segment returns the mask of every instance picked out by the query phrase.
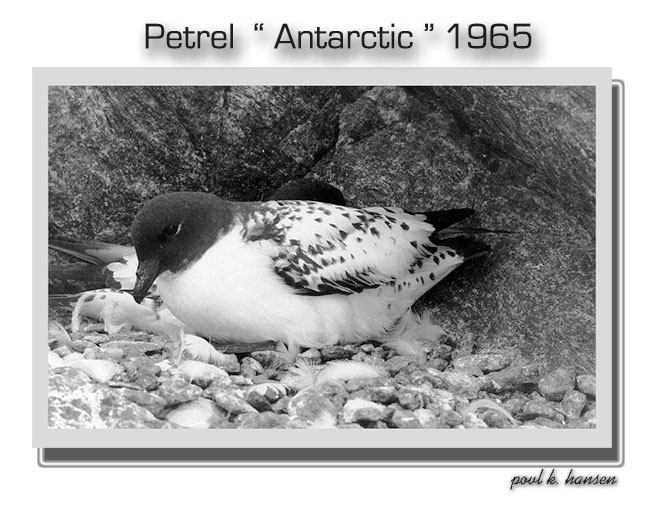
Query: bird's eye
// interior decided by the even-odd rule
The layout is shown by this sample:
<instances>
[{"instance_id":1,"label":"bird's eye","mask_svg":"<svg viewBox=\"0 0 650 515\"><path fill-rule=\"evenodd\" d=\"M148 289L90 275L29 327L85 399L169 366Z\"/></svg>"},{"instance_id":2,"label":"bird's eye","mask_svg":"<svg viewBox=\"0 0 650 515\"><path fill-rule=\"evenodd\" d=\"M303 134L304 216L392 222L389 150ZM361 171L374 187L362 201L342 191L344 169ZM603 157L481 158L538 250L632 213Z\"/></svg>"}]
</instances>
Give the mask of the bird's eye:
<instances>
[{"instance_id":1,"label":"bird's eye","mask_svg":"<svg viewBox=\"0 0 650 515\"><path fill-rule=\"evenodd\" d=\"M163 235L166 236L170 237L175 235L179 232L180 228L180 225L176 224L171 224L166 226L163 230Z\"/></svg>"}]
</instances>

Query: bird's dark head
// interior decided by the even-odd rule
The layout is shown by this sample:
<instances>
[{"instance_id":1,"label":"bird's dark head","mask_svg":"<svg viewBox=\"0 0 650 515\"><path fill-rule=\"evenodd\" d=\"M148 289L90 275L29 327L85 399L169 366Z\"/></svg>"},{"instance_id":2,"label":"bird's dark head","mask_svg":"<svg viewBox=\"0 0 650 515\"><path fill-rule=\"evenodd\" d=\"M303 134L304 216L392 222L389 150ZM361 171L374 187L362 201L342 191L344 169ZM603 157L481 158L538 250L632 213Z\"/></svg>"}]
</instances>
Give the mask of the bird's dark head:
<instances>
[{"instance_id":1,"label":"bird's dark head","mask_svg":"<svg viewBox=\"0 0 650 515\"><path fill-rule=\"evenodd\" d=\"M176 192L159 196L148 202L137 214L131 227L131 236L137 253L138 263L137 277L133 295L138 303L142 300L157 277L165 271L176 272L184 270L202 256L232 224L234 219L233 211L230 204L213 195L205 193Z\"/></svg>"}]
</instances>

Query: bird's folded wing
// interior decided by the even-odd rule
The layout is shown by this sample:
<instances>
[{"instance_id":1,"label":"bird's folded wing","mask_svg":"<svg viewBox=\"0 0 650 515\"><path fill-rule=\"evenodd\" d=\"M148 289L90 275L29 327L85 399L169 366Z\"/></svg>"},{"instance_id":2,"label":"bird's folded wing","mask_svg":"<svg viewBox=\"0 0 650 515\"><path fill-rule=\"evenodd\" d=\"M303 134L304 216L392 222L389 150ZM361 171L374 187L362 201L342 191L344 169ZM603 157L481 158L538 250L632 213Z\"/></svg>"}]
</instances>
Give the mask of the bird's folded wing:
<instances>
[{"instance_id":1,"label":"bird's folded wing","mask_svg":"<svg viewBox=\"0 0 650 515\"><path fill-rule=\"evenodd\" d=\"M257 246L272 259L274 271L299 293L308 295L349 294L388 284L405 275L414 265L430 257L436 249L430 238L435 228L425 221L423 215L406 213L398 209L375 208L357 209L313 202L291 201L287 202L268 202L244 215L242 237L250 243Z\"/></svg>"}]
</instances>

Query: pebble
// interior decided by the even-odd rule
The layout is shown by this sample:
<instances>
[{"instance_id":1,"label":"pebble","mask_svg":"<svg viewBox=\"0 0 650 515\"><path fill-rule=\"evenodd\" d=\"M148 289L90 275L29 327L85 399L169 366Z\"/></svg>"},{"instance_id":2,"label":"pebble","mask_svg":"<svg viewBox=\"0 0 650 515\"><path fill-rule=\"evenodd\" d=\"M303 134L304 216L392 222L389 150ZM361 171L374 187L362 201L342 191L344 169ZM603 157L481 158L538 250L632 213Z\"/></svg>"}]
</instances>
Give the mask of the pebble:
<instances>
[{"instance_id":1,"label":"pebble","mask_svg":"<svg viewBox=\"0 0 650 515\"><path fill-rule=\"evenodd\" d=\"M68 363L71 366L80 369L90 377L99 382L106 382L110 380L122 370L121 366L110 360L88 359L84 359Z\"/></svg>"},{"instance_id":2,"label":"pebble","mask_svg":"<svg viewBox=\"0 0 650 515\"><path fill-rule=\"evenodd\" d=\"M222 386L226 386L232 383L229 375L223 370L213 365L199 361L191 360L185 360L178 366L178 370L186 381L197 385L202 388L206 388L216 380Z\"/></svg>"},{"instance_id":3,"label":"pebble","mask_svg":"<svg viewBox=\"0 0 650 515\"><path fill-rule=\"evenodd\" d=\"M456 398L454 394L444 389L433 389L428 395L428 400L426 408L430 409L432 408L437 408L441 410L445 410L454 411L456 407Z\"/></svg>"},{"instance_id":4,"label":"pebble","mask_svg":"<svg viewBox=\"0 0 650 515\"><path fill-rule=\"evenodd\" d=\"M314 348L310 348L299 354L296 356L308 361L309 363L314 364L319 364L321 361L321 354L318 349Z\"/></svg>"},{"instance_id":5,"label":"pebble","mask_svg":"<svg viewBox=\"0 0 650 515\"><path fill-rule=\"evenodd\" d=\"M264 369L260 363L256 360L247 356L242 359L241 361L239 374L244 377L248 378L252 378L262 373L263 375Z\"/></svg>"},{"instance_id":6,"label":"pebble","mask_svg":"<svg viewBox=\"0 0 650 515\"><path fill-rule=\"evenodd\" d=\"M588 411L587 411L583 414L582 419L585 423L592 425L594 427L596 427L596 420L597 422L596 415L597 415L596 408L594 408Z\"/></svg>"},{"instance_id":7,"label":"pebble","mask_svg":"<svg viewBox=\"0 0 650 515\"><path fill-rule=\"evenodd\" d=\"M511 365L499 371L491 372L481 378L482 382L482 388L487 391L493 393L501 393L508 390L515 389L523 383L524 379L523 368L519 365Z\"/></svg>"},{"instance_id":8,"label":"pebble","mask_svg":"<svg viewBox=\"0 0 650 515\"><path fill-rule=\"evenodd\" d=\"M540 379L538 385L538 391L547 399L553 401L561 401L566 393L574 388L576 380L573 370L565 366L561 366L549 374L548 374Z\"/></svg>"},{"instance_id":9,"label":"pebble","mask_svg":"<svg viewBox=\"0 0 650 515\"><path fill-rule=\"evenodd\" d=\"M363 388L372 387L377 387L394 386L395 382L393 379L386 377L356 377L348 380L345 385L348 392L354 392Z\"/></svg>"},{"instance_id":10,"label":"pebble","mask_svg":"<svg viewBox=\"0 0 650 515\"><path fill-rule=\"evenodd\" d=\"M130 401L141 406L151 412L155 416L160 418L166 407L166 401L161 396L157 394L129 388L121 388L120 390L123 396Z\"/></svg>"},{"instance_id":11,"label":"pebble","mask_svg":"<svg viewBox=\"0 0 650 515\"><path fill-rule=\"evenodd\" d=\"M55 354L62 358L71 353L72 352L71 348L66 345L60 345L52 350Z\"/></svg>"},{"instance_id":12,"label":"pebble","mask_svg":"<svg viewBox=\"0 0 650 515\"><path fill-rule=\"evenodd\" d=\"M320 355L322 362L325 362L335 360L346 360L351 358L355 353L355 348L351 346L347 345L344 346L337 345L333 346L326 346L320 349Z\"/></svg>"},{"instance_id":13,"label":"pebble","mask_svg":"<svg viewBox=\"0 0 650 515\"><path fill-rule=\"evenodd\" d=\"M290 400L287 406L287 413L291 416L295 416L319 427L333 427L336 421L338 409L327 397L312 389L307 389L299 392Z\"/></svg>"},{"instance_id":14,"label":"pebble","mask_svg":"<svg viewBox=\"0 0 650 515\"><path fill-rule=\"evenodd\" d=\"M253 390L248 393L246 400L249 404L259 412L273 411L273 408L271 404L266 398L265 396Z\"/></svg>"},{"instance_id":15,"label":"pebble","mask_svg":"<svg viewBox=\"0 0 650 515\"><path fill-rule=\"evenodd\" d=\"M403 356L395 356L387 360L384 365L390 375L394 376L400 372L404 371L410 364L417 361L417 357L410 355Z\"/></svg>"},{"instance_id":16,"label":"pebble","mask_svg":"<svg viewBox=\"0 0 650 515\"><path fill-rule=\"evenodd\" d=\"M596 398L596 377L593 375L580 375L576 377L577 386L578 390L584 394L591 398Z\"/></svg>"},{"instance_id":17,"label":"pebble","mask_svg":"<svg viewBox=\"0 0 650 515\"><path fill-rule=\"evenodd\" d=\"M370 401L387 405L397 401L397 391L394 386L388 385L390 386L371 386L355 391L354 398L363 398Z\"/></svg>"},{"instance_id":18,"label":"pebble","mask_svg":"<svg viewBox=\"0 0 650 515\"><path fill-rule=\"evenodd\" d=\"M70 348L74 351L79 353L83 353L86 349L90 347L97 348L96 344L90 341L88 341L84 338L78 339L72 340L69 344Z\"/></svg>"},{"instance_id":19,"label":"pebble","mask_svg":"<svg viewBox=\"0 0 650 515\"><path fill-rule=\"evenodd\" d=\"M389 420L389 426L402 429L420 429L423 427L420 421L412 411L406 410L398 406L393 412Z\"/></svg>"},{"instance_id":20,"label":"pebble","mask_svg":"<svg viewBox=\"0 0 650 515\"><path fill-rule=\"evenodd\" d=\"M193 401L182 404L167 413L165 418L169 421L183 427L195 429L205 429L221 427L227 427L230 425L223 413L217 407L214 402L204 398L200 398Z\"/></svg>"},{"instance_id":21,"label":"pebble","mask_svg":"<svg viewBox=\"0 0 650 515\"><path fill-rule=\"evenodd\" d=\"M428 366L437 370L442 371L443 371L448 368L449 364L448 361L445 360L441 358L433 358L427 361L427 366Z\"/></svg>"},{"instance_id":22,"label":"pebble","mask_svg":"<svg viewBox=\"0 0 650 515\"><path fill-rule=\"evenodd\" d=\"M413 413L423 428L434 429L442 428L446 427L446 425L439 415L430 410L421 408L413 410Z\"/></svg>"},{"instance_id":23,"label":"pebble","mask_svg":"<svg viewBox=\"0 0 650 515\"><path fill-rule=\"evenodd\" d=\"M368 354L373 352L375 348L374 345L373 345L369 343L365 343L367 344L363 344L358 348L363 352L368 353Z\"/></svg>"},{"instance_id":24,"label":"pebble","mask_svg":"<svg viewBox=\"0 0 650 515\"><path fill-rule=\"evenodd\" d=\"M585 394L575 390L571 390L566 393L561 403L561 405L565 412L569 421L577 420L581 415L587 399Z\"/></svg>"},{"instance_id":25,"label":"pebble","mask_svg":"<svg viewBox=\"0 0 650 515\"><path fill-rule=\"evenodd\" d=\"M553 408L547 401L531 400L525 404L521 414L521 419L528 420L535 419L540 417L556 421L557 422L564 422L564 416Z\"/></svg>"},{"instance_id":26,"label":"pebble","mask_svg":"<svg viewBox=\"0 0 650 515\"><path fill-rule=\"evenodd\" d=\"M254 359L260 363L264 368L268 368L274 365L279 362L281 363L283 360L279 356L278 351L267 350L262 351L255 351L250 353L250 357Z\"/></svg>"},{"instance_id":27,"label":"pebble","mask_svg":"<svg viewBox=\"0 0 650 515\"><path fill-rule=\"evenodd\" d=\"M380 404L363 399L352 399L347 401L343 408L343 420L347 423L361 423L376 422L387 417L389 410Z\"/></svg>"},{"instance_id":28,"label":"pebble","mask_svg":"<svg viewBox=\"0 0 650 515\"><path fill-rule=\"evenodd\" d=\"M468 413L463 416L463 426L467 429L487 429L488 427L487 423L483 420L478 417L473 413Z\"/></svg>"},{"instance_id":29,"label":"pebble","mask_svg":"<svg viewBox=\"0 0 650 515\"><path fill-rule=\"evenodd\" d=\"M495 353L490 354L462 356L453 361L454 369L461 371L467 371L478 370L481 374L498 371L502 370L510 365L512 361L509 357L503 354Z\"/></svg>"},{"instance_id":30,"label":"pebble","mask_svg":"<svg viewBox=\"0 0 650 515\"><path fill-rule=\"evenodd\" d=\"M421 392L412 389L404 388L397 393L398 402L402 407L408 410L414 411L414 410L423 408L425 406L426 400L424 396Z\"/></svg>"},{"instance_id":31,"label":"pebble","mask_svg":"<svg viewBox=\"0 0 650 515\"><path fill-rule=\"evenodd\" d=\"M229 414L235 415L239 415L243 413L257 413L257 410L242 398L231 392L222 388L212 388L210 391L212 398L217 406L225 411Z\"/></svg>"},{"instance_id":32,"label":"pebble","mask_svg":"<svg viewBox=\"0 0 650 515\"><path fill-rule=\"evenodd\" d=\"M533 420L526 421L522 427L546 428L559 429L566 428L566 426L557 421L542 417L540 417Z\"/></svg>"},{"instance_id":33,"label":"pebble","mask_svg":"<svg viewBox=\"0 0 650 515\"><path fill-rule=\"evenodd\" d=\"M266 411L262 413L250 412L239 415L236 419L236 427L243 429L283 429L291 427L289 416L285 414L280 414Z\"/></svg>"},{"instance_id":34,"label":"pebble","mask_svg":"<svg viewBox=\"0 0 650 515\"><path fill-rule=\"evenodd\" d=\"M519 414L522 412L525 405L529 400L529 399L522 395L517 395L519 396L514 396L507 400L502 403L503 408L514 416Z\"/></svg>"},{"instance_id":35,"label":"pebble","mask_svg":"<svg viewBox=\"0 0 650 515\"><path fill-rule=\"evenodd\" d=\"M487 409L480 417L489 427L498 428L513 428L513 424L508 417L504 414L498 411L491 409Z\"/></svg>"},{"instance_id":36,"label":"pebble","mask_svg":"<svg viewBox=\"0 0 650 515\"><path fill-rule=\"evenodd\" d=\"M156 393L165 399L166 405L171 406L192 401L198 399L202 393L202 389L199 387L190 383L179 377L164 377L159 380L158 387Z\"/></svg>"},{"instance_id":37,"label":"pebble","mask_svg":"<svg viewBox=\"0 0 650 515\"><path fill-rule=\"evenodd\" d=\"M448 389L457 395L461 395L465 396L469 399L476 399L482 386L482 382L476 378L456 371L444 371L441 375L445 385Z\"/></svg>"},{"instance_id":38,"label":"pebble","mask_svg":"<svg viewBox=\"0 0 650 515\"><path fill-rule=\"evenodd\" d=\"M126 357L141 357L147 355L162 354L165 349L165 345L164 342L132 341L128 340L113 340L102 345L102 349L106 350L109 349L121 349Z\"/></svg>"}]
</instances>

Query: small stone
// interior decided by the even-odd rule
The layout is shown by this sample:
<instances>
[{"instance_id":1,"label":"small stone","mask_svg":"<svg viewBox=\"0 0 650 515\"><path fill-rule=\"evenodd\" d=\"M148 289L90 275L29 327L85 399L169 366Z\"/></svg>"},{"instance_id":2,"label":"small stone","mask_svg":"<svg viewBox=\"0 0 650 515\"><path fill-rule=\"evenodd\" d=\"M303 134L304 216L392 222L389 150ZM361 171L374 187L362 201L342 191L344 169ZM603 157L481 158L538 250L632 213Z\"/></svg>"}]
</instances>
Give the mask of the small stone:
<instances>
[{"instance_id":1,"label":"small stone","mask_svg":"<svg viewBox=\"0 0 650 515\"><path fill-rule=\"evenodd\" d=\"M564 416L553 408L548 401L531 400L525 404L525 405L520 416L523 420L531 420L540 417L556 421L561 423L564 422Z\"/></svg>"},{"instance_id":2,"label":"small stone","mask_svg":"<svg viewBox=\"0 0 650 515\"><path fill-rule=\"evenodd\" d=\"M583 393L575 390L571 390L566 393L561 403L561 405L565 412L569 421L577 420L579 418L586 403L586 395Z\"/></svg>"},{"instance_id":3,"label":"small stone","mask_svg":"<svg viewBox=\"0 0 650 515\"><path fill-rule=\"evenodd\" d=\"M489 427L498 428L513 428L513 424L508 417L504 414L496 410L488 409L480 416L483 420Z\"/></svg>"},{"instance_id":4,"label":"small stone","mask_svg":"<svg viewBox=\"0 0 650 515\"><path fill-rule=\"evenodd\" d=\"M454 371L444 371L441 375L445 385L448 389L457 395L461 395L465 396L469 399L475 399L478 397L478 393L482 386L482 383L477 378L466 375L466 374Z\"/></svg>"},{"instance_id":5,"label":"small stone","mask_svg":"<svg viewBox=\"0 0 650 515\"><path fill-rule=\"evenodd\" d=\"M423 428L434 429L442 428L446 427L444 420L442 420L440 416L432 411L427 409L414 409L413 413Z\"/></svg>"},{"instance_id":6,"label":"small stone","mask_svg":"<svg viewBox=\"0 0 650 515\"><path fill-rule=\"evenodd\" d=\"M311 424L321 427L334 426L336 420L338 408L325 396L318 392L311 389L307 389L301 391L290 400L287 406L287 413L291 416L295 416Z\"/></svg>"},{"instance_id":7,"label":"small stone","mask_svg":"<svg viewBox=\"0 0 650 515\"><path fill-rule=\"evenodd\" d=\"M246 377L242 375L229 375L232 385L243 387L248 386L255 384L259 381L260 382L267 382L269 378L260 376L256 376L252 378Z\"/></svg>"},{"instance_id":8,"label":"small stone","mask_svg":"<svg viewBox=\"0 0 650 515\"><path fill-rule=\"evenodd\" d=\"M62 358L71 353L72 352L71 348L66 345L60 345L52 350L55 354Z\"/></svg>"},{"instance_id":9,"label":"small stone","mask_svg":"<svg viewBox=\"0 0 650 515\"><path fill-rule=\"evenodd\" d=\"M417 409L423 408L425 404L425 399L422 393L411 389L404 388L399 391L397 395L399 404L405 409L413 411Z\"/></svg>"},{"instance_id":10,"label":"small stone","mask_svg":"<svg viewBox=\"0 0 650 515\"><path fill-rule=\"evenodd\" d=\"M521 366L517 365L512 365L499 371L489 373L482 378L482 388L487 391L493 393L501 393L507 390L515 389L521 385L523 381L523 370Z\"/></svg>"},{"instance_id":11,"label":"small stone","mask_svg":"<svg viewBox=\"0 0 650 515\"><path fill-rule=\"evenodd\" d=\"M161 342L135 341L127 340L113 340L102 345L102 350L113 349L121 349L127 358L132 357L136 358L145 356L158 355L162 355L165 350L165 344Z\"/></svg>"},{"instance_id":12,"label":"small stone","mask_svg":"<svg viewBox=\"0 0 650 515\"><path fill-rule=\"evenodd\" d=\"M349 346L337 346L326 346L321 349L320 352L322 362L325 362L335 360L339 360L350 359L355 353L355 349Z\"/></svg>"},{"instance_id":13,"label":"small stone","mask_svg":"<svg viewBox=\"0 0 650 515\"><path fill-rule=\"evenodd\" d=\"M248 377L252 377L264 373L264 369L260 363L256 360L246 355L241 361L241 375Z\"/></svg>"},{"instance_id":14,"label":"small stone","mask_svg":"<svg viewBox=\"0 0 650 515\"><path fill-rule=\"evenodd\" d=\"M319 364L321 361L321 353L315 348L310 348L299 354L298 353L298 357L302 358L312 364Z\"/></svg>"},{"instance_id":15,"label":"small stone","mask_svg":"<svg viewBox=\"0 0 650 515\"><path fill-rule=\"evenodd\" d=\"M182 404L176 408L167 413L166 419L182 427L197 429L204 429L224 427L228 427L231 425L227 420L225 416L216 406L212 401L204 398L200 398L194 401Z\"/></svg>"},{"instance_id":16,"label":"small stone","mask_svg":"<svg viewBox=\"0 0 650 515\"><path fill-rule=\"evenodd\" d=\"M386 377L359 377L348 380L345 385L348 392L354 392L363 388L371 387L375 387L394 386L394 380L390 378Z\"/></svg>"},{"instance_id":17,"label":"small stone","mask_svg":"<svg viewBox=\"0 0 650 515\"><path fill-rule=\"evenodd\" d=\"M451 356L453 350L452 346L446 344L440 343L432 350L431 354L431 358L440 358L448 361Z\"/></svg>"},{"instance_id":18,"label":"small stone","mask_svg":"<svg viewBox=\"0 0 650 515\"><path fill-rule=\"evenodd\" d=\"M225 411L229 414L235 415L239 415L243 413L249 413L253 412L257 413L257 410L242 398L231 392L220 388L214 388L210 390L212 398L217 406Z\"/></svg>"},{"instance_id":19,"label":"small stone","mask_svg":"<svg viewBox=\"0 0 650 515\"><path fill-rule=\"evenodd\" d=\"M368 343L361 345L359 348L362 352L369 353L373 352L375 348L374 345L370 344L371 343Z\"/></svg>"},{"instance_id":20,"label":"small stone","mask_svg":"<svg viewBox=\"0 0 650 515\"><path fill-rule=\"evenodd\" d=\"M389 426L401 429L420 429L423 427L420 421L412 411L406 410L399 407L395 408L389 420Z\"/></svg>"},{"instance_id":21,"label":"small stone","mask_svg":"<svg viewBox=\"0 0 650 515\"><path fill-rule=\"evenodd\" d=\"M240 371L240 364L235 354L227 354L219 352L215 352L212 356L212 364L230 374L238 374Z\"/></svg>"},{"instance_id":22,"label":"small stone","mask_svg":"<svg viewBox=\"0 0 650 515\"><path fill-rule=\"evenodd\" d=\"M111 340L108 335L100 334L87 334L81 339L85 342L99 346Z\"/></svg>"},{"instance_id":23,"label":"small stone","mask_svg":"<svg viewBox=\"0 0 650 515\"><path fill-rule=\"evenodd\" d=\"M445 410L454 411L456 407L456 399L453 393L443 389L434 388L431 392L428 393L428 397L427 408L429 409L433 408L437 408L441 410Z\"/></svg>"},{"instance_id":24,"label":"small stone","mask_svg":"<svg viewBox=\"0 0 650 515\"><path fill-rule=\"evenodd\" d=\"M463 427L470 429L484 429L489 428L485 421L479 418L473 413L466 413L463 418Z\"/></svg>"},{"instance_id":25,"label":"small stone","mask_svg":"<svg viewBox=\"0 0 650 515\"><path fill-rule=\"evenodd\" d=\"M199 361L191 360L186 360L178 366L178 370L183 376L186 381L197 385L202 388L207 388L214 381L218 381L221 386L226 386L232 383L228 374L223 370L213 365Z\"/></svg>"},{"instance_id":26,"label":"small stone","mask_svg":"<svg viewBox=\"0 0 650 515\"><path fill-rule=\"evenodd\" d=\"M191 384L179 377L166 377L160 379L156 393L165 399L166 404L170 406L195 400L201 396L203 390L199 387Z\"/></svg>"},{"instance_id":27,"label":"small stone","mask_svg":"<svg viewBox=\"0 0 650 515\"><path fill-rule=\"evenodd\" d=\"M283 361L279 356L278 351L267 350L262 351L255 351L250 353L250 357L254 359L260 363L264 368L268 368L273 366L277 363L282 363Z\"/></svg>"},{"instance_id":28,"label":"small stone","mask_svg":"<svg viewBox=\"0 0 650 515\"><path fill-rule=\"evenodd\" d=\"M417 361L417 356L408 355L406 356L395 356L389 359L385 363L385 367L392 376L393 376L406 369L413 362Z\"/></svg>"},{"instance_id":29,"label":"small stone","mask_svg":"<svg viewBox=\"0 0 650 515\"><path fill-rule=\"evenodd\" d=\"M273 408L271 404L265 397L265 396L253 390L254 391L249 392L246 398L247 402L254 408L259 412L273 411Z\"/></svg>"},{"instance_id":30,"label":"small stone","mask_svg":"<svg viewBox=\"0 0 650 515\"><path fill-rule=\"evenodd\" d=\"M362 395L354 395L358 398L364 398L373 402L377 402L383 404L390 404L396 401L397 397L397 389L393 386L370 386L356 392L355 393Z\"/></svg>"},{"instance_id":31,"label":"small stone","mask_svg":"<svg viewBox=\"0 0 650 515\"><path fill-rule=\"evenodd\" d=\"M580 375L576 377L577 386L578 390L589 397L596 399L596 377L593 375Z\"/></svg>"},{"instance_id":32,"label":"small stone","mask_svg":"<svg viewBox=\"0 0 650 515\"><path fill-rule=\"evenodd\" d=\"M270 382L268 380L255 387L255 391L256 391L262 395L271 403L275 403L286 394L287 388L283 384Z\"/></svg>"},{"instance_id":33,"label":"small stone","mask_svg":"<svg viewBox=\"0 0 650 515\"><path fill-rule=\"evenodd\" d=\"M83 353L87 348L97 348L97 345L91 341L89 341L84 338L80 339L71 340L69 345L72 350L79 353Z\"/></svg>"},{"instance_id":34,"label":"small stone","mask_svg":"<svg viewBox=\"0 0 650 515\"><path fill-rule=\"evenodd\" d=\"M165 400L159 395L139 390L127 388L123 388L119 390L126 399L148 410L156 417L160 417L164 410L166 405Z\"/></svg>"},{"instance_id":35,"label":"small stone","mask_svg":"<svg viewBox=\"0 0 650 515\"><path fill-rule=\"evenodd\" d=\"M370 422L376 422L385 418L386 418L390 411L380 404L362 399L352 399L347 401L343 409L343 420L347 423L353 423L357 422L362 424Z\"/></svg>"},{"instance_id":36,"label":"small stone","mask_svg":"<svg viewBox=\"0 0 650 515\"><path fill-rule=\"evenodd\" d=\"M542 417L540 417L533 420L526 421L523 425L524 428L528 427L543 428L562 429L568 427L557 421Z\"/></svg>"},{"instance_id":37,"label":"small stone","mask_svg":"<svg viewBox=\"0 0 650 515\"><path fill-rule=\"evenodd\" d=\"M237 427L241 429L279 429L290 428L290 420L288 415L284 414L279 414L267 411L262 413L254 413L252 412L240 414L236 419Z\"/></svg>"},{"instance_id":38,"label":"small stone","mask_svg":"<svg viewBox=\"0 0 650 515\"><path fill-rule=\"evenodd\" d=\"M273 404L273 411L276 413L287 413L288 407L288 405L292 398L284 396L286 397L281 397L279 400L274 403Z\"/></svg>"},{"instance_id":39,"label":"small stone","mask_svg":"<svg viewBox=\"0 0 650 515\"><path fill-rule=\"evenodd\" d=\"M448 361L445 360L441 358L434 358L427 361L428 366L440 371L443 371L447 369L449 365Z\"/></svg>"},{"instance_id":40,"label":"small stone","mask_svg":"<svg viewBox=\"0 0 650 515\"><path fill-rule=\"evenodd\" d=\"M597 415L596 408L590 410L585 412L581 418L581 420L587 424L591 425L592 427L596 427L597 418L596 415Z\"/></svg>"},{"instance_id":41,"label":"small stone","mask_svg":"<svg viewBox=\"0 0 650 515\"><path fill-rule=\"evenodd\" d=\"M503 402L503 408L514 416L522 412L525 405L529 399L523 396L514 396L507 400Z\"/></svg>"},{"instance_id":42,"label":"small stone","mask_svg":"<svg viewBox=\"0 0 650 515\"><path fill-rule=\"evenodd\" d=\"M149 333L142 331L130 331L124 332L120 332L112 335L107 335L107 341L119 340L142 341L155 341ZM167 343L169 342L169 339L165 337L155 337L156 340L160 342L163 341Z\"/></svg>"},{"instance_id":43,"label":"small stone","mask_svg":"<svg viewBox=\"0 0 650 515\"><path fill-rule=\"evenodd\" d=\"M442 410L441 414L441 418L444 422L446 424L450 427L455 427L460 426L463 422L463 418L458 412L451 410Z\"/></svg>"},{"instance_id":44,"label":"small stone","mask_svg":"<svg viewBox=\"0 0 650 515\"><path fill-rule=\"evenodd\" d=\"M483 373L487 373L502 370L511 364L511 359L503 354L495 353L489 354L462 356L457 358L453 363L455 369L461 371L466 371L477 370Z\"/></svg>"},{"instance_id":45,"label":"small stone","mask_svg":"<svg viewBox=\"0 0 650 515\"><path fill-rule=\"evenodd\" d=\"M538 385L538 390L546 399L554 401L561 401L566 393L574 388L576 379L573 370L566 366L562 366L540 379Z\"/></svg>"}]
</instances>

